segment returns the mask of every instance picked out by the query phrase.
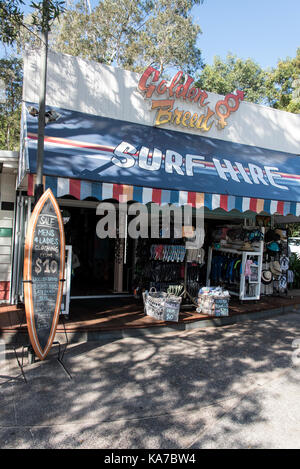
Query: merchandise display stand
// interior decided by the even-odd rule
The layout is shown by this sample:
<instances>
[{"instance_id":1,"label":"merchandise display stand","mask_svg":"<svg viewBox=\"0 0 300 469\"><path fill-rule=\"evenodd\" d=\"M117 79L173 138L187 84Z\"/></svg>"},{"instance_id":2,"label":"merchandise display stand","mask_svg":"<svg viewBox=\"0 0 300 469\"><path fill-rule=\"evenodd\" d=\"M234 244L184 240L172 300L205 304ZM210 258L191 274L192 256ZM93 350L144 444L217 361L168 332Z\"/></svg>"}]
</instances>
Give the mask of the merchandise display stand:
<instances>
[{"instance_id":1,"label":"merchandise display stand","mask_svg":"<svg viewBox=\"0 0 300 469\"><path fill-rule=\"evenodd\" d=\"M139 259L138 263L141 267L139 276L137 282L141 291L149 291L152 287L158 292L164 292L182 298L182 304L192 306L197 306L197 297L200 286L204 285L205 277L205 273L203 268L205 263L197 263L198 249L194 261L187 254L185 243L180 239L171 240L151 239L151 242L142 241L138 249L137 258Z\"/></svg>"},{"instance_id":2,"label":"merchandise display stand","mask_svg":"<svg viewBox=\"0 0 300 469\"><path fill-rule=\"evenodd\" d=\"M242 257L241 275L239 285L239 291L230 290L230 284L226 286L226 287L231 295L238 296L241 301L248 300L260 300L261 282L261 277L263 257L263 252L264 242L263 240L259 242L259 249L254 251L221 247L217 249L211 246L209 248L208 255L206 285L210 286L211 267L212 263L213 252L228 254L235 254ZM252 266L253 270L249 279L249 285L251 285L251 294L247 294L246 289L246 281L245 270L247 261L254 258L256 263ZM264 233L264 228L261 228L262 232Z\"/></svg>"},{"instance_id":3,"label":"merchandise display stand","mask_svg":"<svg viewBox=\"0 0 300 469\"><path fill-rule=\"evenodd\" d=\"M187 269L188 265L186 257L185 256L184 267L184 287L183 291L180 296L184 299L185 299L188 297L191 302L197 307L198 305L197 301L194 299L188 291L187 288Z\"/></svg>"},{"instance_id":4,"label":"merchandise display stand","mask_svg":"<svg viewBox=\"0 0 300 469\"><path fill-rule=\"evenodd\" d=\"M266 248L264 256L263 271L267 272L270 280L267 279L262 286L262 295L268 296L285 297L288 295L288 285L293 283L294 274L290 270L290 258L288 244L288 238L286 226L279 225L279 228L271 227L267 232L265 237L266 243ZM293 274L292 279L289 278L291 273Z\"/></svg>"}]
</instances>

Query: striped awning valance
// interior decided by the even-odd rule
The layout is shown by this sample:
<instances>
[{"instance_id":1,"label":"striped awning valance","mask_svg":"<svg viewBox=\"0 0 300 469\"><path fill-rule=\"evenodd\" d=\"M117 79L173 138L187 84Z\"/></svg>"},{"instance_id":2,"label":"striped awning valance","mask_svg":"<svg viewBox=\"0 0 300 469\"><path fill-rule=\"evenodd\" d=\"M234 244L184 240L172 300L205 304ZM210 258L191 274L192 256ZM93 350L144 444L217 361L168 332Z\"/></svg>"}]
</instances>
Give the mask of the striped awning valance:
<instances>
[{"instance_id":1,"label":"striped awning valance","mask_svg":"<svg viewBox=\"0 0 300 469\"><path fill-rule=\"evenodd\" d=\"M244 212L249 210L258 213L265 212L269 214L291 215L300 216L300 203L272 200L267 200L254 198L217 194L173 190L157 189L153 188L111 183L103 183L74 179L49 176L44 176L44 185L45 189L50 188L56 198L69 195L79 200L84 200L90 197L94 198L100 201L110 199L114 199L121 202L130 201L140 202L145 204L153 202L161 205L168 204L183 205L190 204L194 207L198 208L203 207L213 210L220 208L228 212L234 209ZM34 192L35 175L28 174L28 195L32 196Z\"/></svg>"}]
</instances>

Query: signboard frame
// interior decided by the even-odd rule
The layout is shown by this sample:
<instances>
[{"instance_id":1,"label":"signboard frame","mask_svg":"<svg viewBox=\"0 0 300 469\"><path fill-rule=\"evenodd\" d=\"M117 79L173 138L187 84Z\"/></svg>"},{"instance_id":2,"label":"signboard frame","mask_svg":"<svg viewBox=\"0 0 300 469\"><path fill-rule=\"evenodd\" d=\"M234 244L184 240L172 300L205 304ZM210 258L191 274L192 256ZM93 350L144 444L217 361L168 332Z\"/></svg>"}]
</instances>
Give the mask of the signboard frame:
<instances>
[{"instance_id":1,"label":"signboard frame","mask_svg":"<svg viewBox=\"0 0 300 469\"><path fill-rule=\"evenodd\" d=\"M35 207L30 218L25 242L24 265L23 281L24 285L24 297L26 317L27 324L30 341L36 355L42 360L44 360L50 349L54 340L56 330L60 312L63 289L65 262L65 239L63 223L59 206L51 190L49 188L40 198ZM37 223L44 207L48 200L49 200L54 210L58 226L59 234L59 265L55 273L57 284L57 293L54 311L51 311L52 315L52 320L50 332L45 347L40 344L37 332L37 325L35 313L33 275L33 259L35 255L35 243ZM47 311L48 316L51 313Z\"/></svg>"}]
</instances>

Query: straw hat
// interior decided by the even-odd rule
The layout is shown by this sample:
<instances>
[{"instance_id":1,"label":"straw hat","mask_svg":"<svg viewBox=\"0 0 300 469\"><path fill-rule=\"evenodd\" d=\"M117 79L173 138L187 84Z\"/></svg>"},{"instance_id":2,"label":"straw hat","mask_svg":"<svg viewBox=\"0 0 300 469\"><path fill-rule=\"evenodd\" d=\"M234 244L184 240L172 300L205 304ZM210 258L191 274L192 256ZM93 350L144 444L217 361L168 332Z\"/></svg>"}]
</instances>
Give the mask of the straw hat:
<instances>
[{"instance_id":1,"label":"straw hat","mask_svg":"<svg viewBox=\"0 0 300 469\"><path fill-rule=\"evenodd\" d=\"M281 240L286 240L287 236L286 235L286 230L278 229L276 229L275 232L278 236L279 235Z\"/></svg>"},{"instance_id":2,"label":"straw hat","mask_svg":"<svg viewBox=\"0 0 300 469\"><path fill-rule=\"evenodd\" d=\"M251 243L247 242L245 242L242 248L241 249L241 250L246 251L253 251L253 248Z\"/></svg>"},{"instance_id":3,"label":"straw hat","mask_svg":"<svg viewBox=\"0 0 300 469\"><path fill-rule=\"evenodd\" d=\"M262 270L261 279L263 284L264 283L266 285L270 284L272 282L273 278L272 272L269 270Z\"/></svg>"},{"instance_id":4,"label":"straw hat","mask_svg":"<svg viewBox=\"0 0 300 469\"><path fill-rule=\"evenodd\" d=\"M270 263L270 269L272 273L276 276L279 276L281 273L280 263L278 261L274 261Z\"/></svg>"}]
</instances>

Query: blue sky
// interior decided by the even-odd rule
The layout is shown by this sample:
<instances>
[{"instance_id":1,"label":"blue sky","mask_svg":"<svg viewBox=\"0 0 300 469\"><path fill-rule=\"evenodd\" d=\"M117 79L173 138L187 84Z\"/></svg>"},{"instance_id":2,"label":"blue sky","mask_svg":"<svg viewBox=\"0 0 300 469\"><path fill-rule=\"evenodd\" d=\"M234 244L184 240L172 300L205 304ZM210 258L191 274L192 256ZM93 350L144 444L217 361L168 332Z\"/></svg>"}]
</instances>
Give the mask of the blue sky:
<instances>
[{"instance_id":1,"label":"blue sky","mask_svg":"<svg viewBox=\"0 0 300 469\"><path fill-rule=\"evenodd\" d=\"M296 56L297 47L300 47L300 0L204 0L203 4L194 8L193 13L195 20L200 26L203 33L199 38L198 45L202 51L205 63L212 64L214 55L218 55L225 59L228 51L244 59L251 58L264 68L276 66L278 60ZM98 0L91 0L92 5L96 4ZM30 0L25 0L26 5L30 4ZM0 55L4 55L1 47Z\"/></svg>"},{"instance_id":2,"label":"blue sky","mask_svg":"<svg viewBox=\"0 0 300 469\"><path fill-rule=\"evenodd\" d=\"M264 68L276 66L278 59L284 59L289 56L295 58L297 49L300 45L300 0L204 0L203 5L193 8L194 16L201 28L203 33L199 39L198 45L203 52L203 58L205 62L211 64L215 55L219 55L224 59L229 51L243 59L251 58Z\"/></svg>"}]
</instances>

